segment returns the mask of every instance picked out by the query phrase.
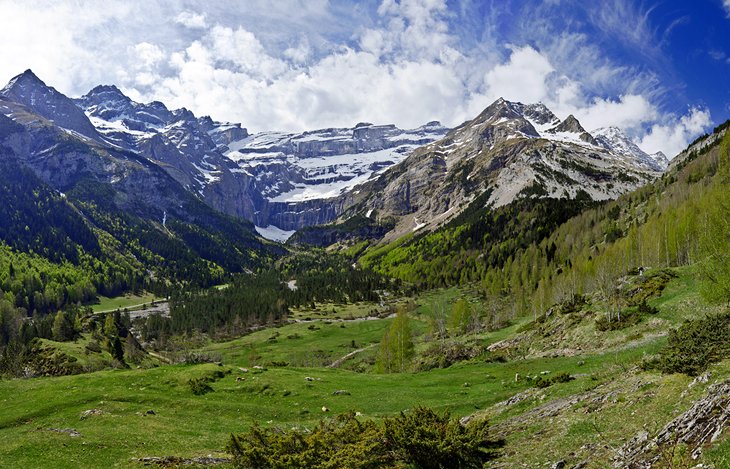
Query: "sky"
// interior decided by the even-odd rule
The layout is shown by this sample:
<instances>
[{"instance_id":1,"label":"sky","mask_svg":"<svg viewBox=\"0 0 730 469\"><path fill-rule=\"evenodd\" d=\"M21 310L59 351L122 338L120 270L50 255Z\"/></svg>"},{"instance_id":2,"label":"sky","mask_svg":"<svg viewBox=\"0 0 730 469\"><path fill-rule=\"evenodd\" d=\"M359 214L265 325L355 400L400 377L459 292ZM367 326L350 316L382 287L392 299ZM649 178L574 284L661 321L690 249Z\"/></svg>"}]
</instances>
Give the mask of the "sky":
<instances>
[{"instance_id":1,"label":"sky","mask_svg":"<svg viewBox=\"0 0 730 469\"><path fill-rule=\"evenodd\" d=\"M186 107L199 116L209 115L216 120L239 122L251 132L270 130L299 131L330 127L350 127L359 122L391 123L411 129L434 119L453 127L473 117L499 97L524 103L543 102L561 119L573 113L588 131L610 125L623 129L646 152L662 151L671 158L695 138L730 118L730 0L598 0L363 0L219 0L214 2L186 0L67 1L0 0L0 84L29 68L49 85L74 98L82 95L98 84L115 84L137 102L161 101L171 108Z\"/></svg>"}]
</instances>

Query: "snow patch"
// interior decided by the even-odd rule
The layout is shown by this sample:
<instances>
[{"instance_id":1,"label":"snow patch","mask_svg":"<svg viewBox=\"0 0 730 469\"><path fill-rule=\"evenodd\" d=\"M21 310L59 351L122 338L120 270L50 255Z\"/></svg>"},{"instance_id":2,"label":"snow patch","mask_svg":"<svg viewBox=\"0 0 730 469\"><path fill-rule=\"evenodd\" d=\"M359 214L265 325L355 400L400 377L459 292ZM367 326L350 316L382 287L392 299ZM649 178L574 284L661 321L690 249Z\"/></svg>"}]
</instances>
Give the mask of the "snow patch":
<instances>
[{"instance_id":1,"label":"snow patch","mask_svg":"<svg viewBox=\"0 0 730 469\"><path fill-rule=\"evenodd\" d=\"M286 231L274 225L269 225L264 227L255 226L256 231L263 237L270 240L283 243L287 241L297 230Z\"/></svg>"}]
</instances>

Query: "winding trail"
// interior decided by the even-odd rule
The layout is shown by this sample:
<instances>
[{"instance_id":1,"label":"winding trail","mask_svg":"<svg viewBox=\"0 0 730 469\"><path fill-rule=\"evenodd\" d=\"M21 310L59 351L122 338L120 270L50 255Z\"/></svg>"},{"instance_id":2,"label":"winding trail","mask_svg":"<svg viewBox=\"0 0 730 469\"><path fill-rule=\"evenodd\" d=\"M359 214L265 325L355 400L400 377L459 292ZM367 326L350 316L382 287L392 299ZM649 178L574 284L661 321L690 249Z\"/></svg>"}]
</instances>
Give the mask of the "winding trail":
<instances>
[{"instance_id":1,"label":"winding trail","mask_svg":"<svg viewBox=\"0 0 730 469\"><path fill-rule=\"evenodd\" d=\"M334 361L334 362L327 366L327 368L337 368L343 363L349 359L360 353L364 351L372 348L379 344L375 343L363 348L357 349L353 351Z\"/></svg>"}]
</instances>

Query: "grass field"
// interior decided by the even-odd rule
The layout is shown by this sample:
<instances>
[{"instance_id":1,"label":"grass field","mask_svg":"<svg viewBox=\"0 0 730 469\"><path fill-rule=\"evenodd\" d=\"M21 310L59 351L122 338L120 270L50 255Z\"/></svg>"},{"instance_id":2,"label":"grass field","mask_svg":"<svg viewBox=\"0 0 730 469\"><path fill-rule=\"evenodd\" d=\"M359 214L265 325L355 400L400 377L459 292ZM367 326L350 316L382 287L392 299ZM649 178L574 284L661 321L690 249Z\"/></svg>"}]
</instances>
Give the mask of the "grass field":
<instances>
[{"instance_id":1,"label":"grass field","mask_svg":"<svg viewBox=\"0 0 730 469\"><path fill-rule=\"evenodd\" d=\"M243 431L255 424L285 428L313 426L321 418L347 411L361 412L364 418L382 418L423 404L459 417L475 414L489 417L495 435L507 438L500 462L508 467L523 464L540 468L565 458L569 466L589 459L592 467L606 467L617 448L642 429L653 433L693 403L713 381L730 378L730 362L713 365L711 382L690 387L691 377L642 371L637 365L663 345L667 329L699 311L713 311L697 296L691 272L683 272L654 303L661 309L657 317L613 334L607 350L589 349L568 357L543 353L580 344L589 333L598 338L591 315L574 326L578 332L560 337L567 342L551 346L549 335L538 340L526 356L503 363L477 359L426 372L385 375L324 367L355 348L371 347L348 363L351 368L369 371L378 342L391 319L348 321L312 320L259 331L232 341L207 344L199 351L220 357L223 364L171 365L142 369L110 370L75 376L0 381L0 461L9 467L122 467L139 465L134 457L222 455L230 433ZM454 290L441 290L416 299L419 306L413 313L412 328L419 337L427 330L428 306L465 293ZM531 317L500 330L471 336L469 340L487 344L519 335ZM538 390L527 376L551 376L563 371L575 379ZM722 438L701 461L720 464L730 456L730 443ZM196 396L187 381L209 376L212 392ZM81 353L82 344L57 344L67 354ZM498 404L515 395L523 397L512 405ZM91 409L97 412L82 420L82 413Z\"/></svg>"},{"instance_id":2,"label":"grass field","mask_svg":"<svg viewBox=\"0 0 730 469\"><path fill-rule=\"evenodd\" d=\"M99 296L99 303L91 305L94 312L110 312L118 309L123 310L125 309L132 310L141 308L145 304L149 305L153 301L161 301L165 299L159 298L150 293L143 293L145 294L138 295L130 294L122 296L110 298L109 297Z\"/></svg>"}]
</instances>

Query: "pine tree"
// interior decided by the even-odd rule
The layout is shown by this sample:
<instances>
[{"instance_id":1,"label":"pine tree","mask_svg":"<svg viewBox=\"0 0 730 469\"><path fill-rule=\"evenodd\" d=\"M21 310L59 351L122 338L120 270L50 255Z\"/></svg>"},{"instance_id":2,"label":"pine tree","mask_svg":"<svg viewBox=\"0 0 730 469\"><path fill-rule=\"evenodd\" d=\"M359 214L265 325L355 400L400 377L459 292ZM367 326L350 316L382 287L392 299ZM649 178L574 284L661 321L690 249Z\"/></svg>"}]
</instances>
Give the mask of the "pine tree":
<instances>
[{"instance_id":1,"label":"pine tree","mask_svg":"<svg viewBox=\"0 0 730 469\"><path fill-rule=\"evenodd\" d=\"M75 334L73 324L67 314L60 310L55 317L52 328L52 334L53 340L61 342L73 339Z\"/></svg>"},{"instance_id":2,"label":"pine tree","mask_svg":"<svg viewBox=\"0 0 730 469\"><path fill-rule=\"evenodd\" d=\"M110 342L110 353L114 359L118 360L119 362L124 363L124 351L119 337L115 336Z\"/></svg>"}]
</instances>

